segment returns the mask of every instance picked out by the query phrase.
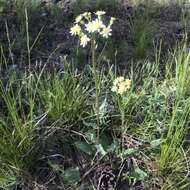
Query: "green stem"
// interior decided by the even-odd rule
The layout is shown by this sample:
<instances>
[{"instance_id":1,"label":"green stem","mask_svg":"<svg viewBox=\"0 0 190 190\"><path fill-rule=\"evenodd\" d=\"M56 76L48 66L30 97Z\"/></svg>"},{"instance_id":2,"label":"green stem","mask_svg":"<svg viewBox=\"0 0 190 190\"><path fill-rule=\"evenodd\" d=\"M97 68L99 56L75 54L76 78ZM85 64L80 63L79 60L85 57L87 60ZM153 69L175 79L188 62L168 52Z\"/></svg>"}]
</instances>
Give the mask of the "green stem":
<instances>
[{"instance_id":1,"label":"green stem","mask_svg":"<svg viewBox=\"0 0 190 190\"><path fill-rule=\"evenodd\" d=\"M97 67L95 55L95 40L92 40L91 46L92 56L92 61L93 71L95 82L95 92L96 90L95 94L96 92L95 107L96 114L97 126L97 144L99 144L100 130L100 125L99 110L99 96L98 77L96 70L97 68L95 67Z\"/></svg>"},{"instance_id":2,"label":"green stem","mask_svg":"<svg viewBox=\"0 0 190 190\"><path fill-rule=\"evenodd\" d=\"M25 9L25 15L26 19L25 17L26 21L26 35L27 39L26 37L27 43L28 59L29 69L29 73L31 70L31 55L30 44L29 29L28 14L27 9Z\"/></svg>"},{"instance_id":3,"label":"green stem","mask_svg":"<svg viewBox=\"0 0 190 190\"><path fill-rule=\"evenodd\" d=\"M121 128L122 128L121 131L122 135L121 133L121 140L122 150L124 146L124 135L125 131L124 128L125 118L125 114L123 110L122 109L121 114L122 125Z\"/></svg>"},{"instance_id":4,"label":"green stem","mask_svg":"<svg viewBox=\"0 0 190 190\"><path fill-rule=\"evenodd\" d=\"M124 137L125 129L124 131L125 119L125 113L122 103L123 105L123 101L122 97L119 97L118 101L120 113L121 115L121 143L122 149L123 151L124 143Z\"/></svg>"}]
</instances>

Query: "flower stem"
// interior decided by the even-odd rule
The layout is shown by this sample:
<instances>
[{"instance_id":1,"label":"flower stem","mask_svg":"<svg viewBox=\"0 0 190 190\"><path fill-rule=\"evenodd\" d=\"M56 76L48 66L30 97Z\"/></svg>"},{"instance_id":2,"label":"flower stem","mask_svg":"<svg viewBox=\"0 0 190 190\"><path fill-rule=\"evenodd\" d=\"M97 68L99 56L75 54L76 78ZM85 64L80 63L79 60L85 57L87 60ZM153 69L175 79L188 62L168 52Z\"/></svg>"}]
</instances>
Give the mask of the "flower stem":
<instances>
[{"instance_id":1,"label":"flower stem","mask_svg":"<svg viewBox=\"0 0 190 190\"><path fill-rule=\"evenodd\" d=\"M124 141L125 127L125 111L123 107L123 97L119 97L118 101L120 113L121 115L121 150L123 150L124 145Z\"/></svg>"},{"instance_id":2,"label":"flower stem","mask_svg":"<svg viewBox=\"0 0 190 190\"><path fill-rule=\"evenodd\" d=\"M92 61L93 71L95 83L95 91L96 95L95 104L96 117L97 123L97 144L99 144L100 130L100 125L99 110L99 90L98 77L96 69L98 69L95 67L97 67L95 55L95 40L92 40L91 45L92 57Z\"/></svg>"},{"instance_id":3,"label":"flower stem","mask_svg":"<svg viewBox=\"0 0 190 190\"><path fill-rule=\"evenodd\" d=\"M122 151L124 147L124 139L125 129L124 131L125 125L124 127L125 121L125 113L123 109L121 112L121 115L122 124L121 129L122 127L121 132L122 130L121 135L121 141Z\"/></svg>"}]
</instances>

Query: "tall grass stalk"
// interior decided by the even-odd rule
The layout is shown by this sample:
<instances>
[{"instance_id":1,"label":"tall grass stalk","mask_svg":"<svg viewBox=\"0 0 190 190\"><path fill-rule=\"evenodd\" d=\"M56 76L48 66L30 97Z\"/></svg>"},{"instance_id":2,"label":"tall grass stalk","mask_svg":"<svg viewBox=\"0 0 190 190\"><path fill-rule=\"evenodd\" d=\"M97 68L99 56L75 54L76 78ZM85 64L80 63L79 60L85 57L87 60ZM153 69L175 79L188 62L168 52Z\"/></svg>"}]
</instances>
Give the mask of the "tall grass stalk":
<instances>
[{"instance_id":1,"label":"tall grass stalk","mask_svg":"<svg viewBox=\"0 0 190 190\"><path fill-rule=\"evenodd\" d=\"M186 97L190 92L189 86L190 80L190 54L186 45L185 44L182 48L178 48L180 49L176 52L175 60L176 70L176 79L177 97L178 99L184 97Z\"/></svg>"},{"instance_id":2,"label":"tall grass stalk","mask_svg":"<svg viewBox=\"0 0 190 190\"><path fill-rule=\"evenodd\" d=\"M91 42L91 45L92 59L93 72L95 83L95 97L96 95L95 104L96 115L97 123L97 144L99 144L100 130L100 123L99 108L99 82L98 82L99 80L97 72L97 67L95 51L96 47L95 41L94 38Z\"/></svg>"},{"instance_id":3,"label":"tall grass stalk","mask_svg":"<svg viewBox=\"0 0 190 190\"><path fill-rule=\"evenodd\" d=\"M12 64L14 64L13 53L12 54L11 42L9 32L9 30L8 25L6 20L5 24L7 37L9 48L9 55L11 59Z\"/></svg>"},{"instance_id":4,"label":"tall grass stalk","mask_svg":"<svg viewBox=\"0 0 190 190\"><path fill-rule=\"evenodd\" d=\"M25 13L26 23L25 21L26 27L26 35L27 45L26 43L27 47L28 57L29 71L31 71L31 57L30 44L29 29L29 28L28 13L26 7L25 9Z\"/></svg>"}]
</instances>

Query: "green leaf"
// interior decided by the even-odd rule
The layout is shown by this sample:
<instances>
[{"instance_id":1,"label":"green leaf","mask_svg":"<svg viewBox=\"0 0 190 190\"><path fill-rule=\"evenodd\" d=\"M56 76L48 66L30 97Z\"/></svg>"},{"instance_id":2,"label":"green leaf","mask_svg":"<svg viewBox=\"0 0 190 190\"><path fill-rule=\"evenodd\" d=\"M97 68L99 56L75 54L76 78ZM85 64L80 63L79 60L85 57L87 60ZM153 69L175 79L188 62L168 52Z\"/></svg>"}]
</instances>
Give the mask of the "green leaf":
<instances>
[{"instance_id":1,"label":"green leaf","mask_svg":"<svg viewBox=\"0 0 190 190\"><path fill-rule=\"evenodd\" d=\"M96 143L97 137L96 139L96 134L95 130L88 130L85 134L86 138L87 136L88 141L90 141L92 143Z\"/></svg>"},{"instance_id":2,"label":"green leaf","mask_svg":"<svg viewBox=\"0 0 190 190\"><path fill-rule=\"evenodd\" d=\"M127 156L135 154L137 151L137 150L133 148L128 148L130 149L124 150L122 154L124 155L122 156Z\"/></svg>"},{"instance_id":3,"label":"green leaf","mask_svg":"<svg viewBox=\"0 0 190 190\"><path fill-rule=\"evenodd\" d=\"M80 150L85 153L89 155L92 155L94 153L93 149L91 145L85 142L81 142L77 141L79 142L75 142L75 146Z\"/></svg>"},{"instance_id":4,"label":"green leaf","mask_svg":"<svg viewBox=\"0 0 190 190\"><path fill-rule=\"evenodd\" d=\"M115 141L107 148L107 152L117 152L118 151L120 147L118 142L116 141Z\"/></svg>"},{"instance_id":5,"label":"green leaf","mask_svg":"<svg viewBox=\"0 0 190 190\"><path fill-rule=\"evenodd\" d=\"M143 181L148 177L148 174L139 168L136 168L134 172L134 176L133 176L136 180Z\"/></svg>"},{"instance_id":6,"label":"green leaf","mask_svg":"<svg viewBox=\"0 0 190 190\"><path fill-rule=\"evenodd\" d=\"M162 143L162 139L157 139L150 142L152 148L155 148L161 145Z\"/></svg>"},{"instance_id":7,"label":"green leaf","mask_svg":"<svg viewBox=\"0 0 190 190\"><path fill-rule=\"evenodd\" d=\"M107 111L108 113L107 109L108 105L107 100L107 96L103 101L99 108L99 114L102 116L106 115Z\"/></svg>"},{"instance_id":8,"label":"green leaf","mask_svg":"<svg viewBox=\"0 0 190 190\"><path fill-rule=\"evenodd\" d=\"M97 124L95 123L87 122L83 121L84 126L89 127L95 129L97 128Z\"/></svg>"},{"instance_id":9,"label":"green leaf","mask_svg":"<svg viewBox=\"0 0 190 190\"><path fill-rule=\"evenodd\" d=\"M51 162L48 162L50 166L51 166L54 171L59 172L63 172L63 170L64 169L60 168L60 166L56 164L52 164Z\"/></svg>"},{"instance_id":10,"label":"green leaf","mask_svg":"<svg viewBox=\"0 0 190 190\"><path fill-rule=\"evenodd\" d=\"M111 141L108 136L107 136L104 134L102 134L99 140L99 142L103 147L106 151L107 150L111 142Z\"/></svg>"},{"instance_id":11,"label":"green leaf","mask_svg":"<svg viewBox=\"0 0 190 190\"><path fill-rule=\"evenodd\" d=\"M75 168L69 168L65 170L63 174L63 178L66 182L70 184L78 182L80 179L80 175L79 168L77 167Z\"/></svg>"},{"instance_id":12,"label":"green leaf","mask_svg":"<svg viewBox=\"0 0 190 190\"><path fill-rule=\"evenodd\" d=\"M97 152L101 153L102 156L105 156L107 153L104 149L102 145L100 144L96 145L95 146L97 150Z\"/></svg>"}]
</instances>

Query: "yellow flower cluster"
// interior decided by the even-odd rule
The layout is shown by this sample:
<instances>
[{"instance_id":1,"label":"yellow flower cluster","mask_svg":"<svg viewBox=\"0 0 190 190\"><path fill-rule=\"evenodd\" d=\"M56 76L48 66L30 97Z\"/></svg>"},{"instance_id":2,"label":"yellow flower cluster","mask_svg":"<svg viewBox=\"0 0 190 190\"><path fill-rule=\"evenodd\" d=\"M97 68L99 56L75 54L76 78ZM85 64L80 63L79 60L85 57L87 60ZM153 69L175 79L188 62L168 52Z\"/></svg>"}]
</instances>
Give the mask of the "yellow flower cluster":
<instances>
[{"instance_id":1,"label":"yellow flower cluster","mask_svg":"<svg viewBox=\"0 0 190 190\"><path fill-rule=\"evenodd\" d=\"M129 79L125 79L125 78L121 76L119 77L118 77L114 80L112 89L111 89L112 91L117 93L118 94L123 95L129 88L130 90L131 84L131 80Z\"/></svg>"},{"instance_id":2,"label":"yellow flower cluster","mask_svg":"<svg viewBox=\"0 0 190 190\"><path fill-rule=\"evenodd\" d=\"M98 34L104 38L107 38L112 35L111 34L112 30L111 27L113 24L115 20L114 16L113 18L112 16L107 26L106 25L103 21L104 21L103 16L107 13L103 11L96 11L93 16L92 13L88 12L83 13L76 17L75 22L75 24L70 30L71 35L76 36L78 36L80 40L80 45L84 47L85 47L92 38L93 33L94 34Z\"/></svg>"}]
</instances>

